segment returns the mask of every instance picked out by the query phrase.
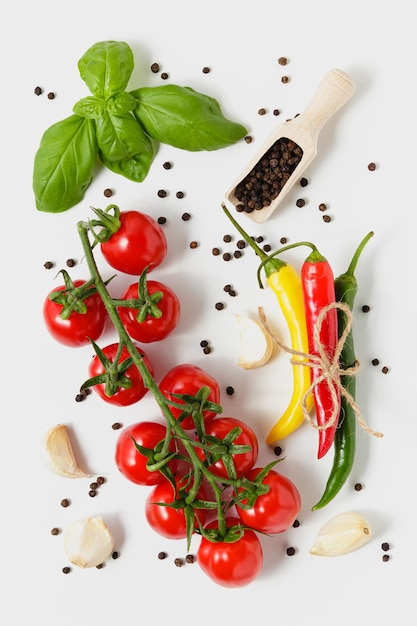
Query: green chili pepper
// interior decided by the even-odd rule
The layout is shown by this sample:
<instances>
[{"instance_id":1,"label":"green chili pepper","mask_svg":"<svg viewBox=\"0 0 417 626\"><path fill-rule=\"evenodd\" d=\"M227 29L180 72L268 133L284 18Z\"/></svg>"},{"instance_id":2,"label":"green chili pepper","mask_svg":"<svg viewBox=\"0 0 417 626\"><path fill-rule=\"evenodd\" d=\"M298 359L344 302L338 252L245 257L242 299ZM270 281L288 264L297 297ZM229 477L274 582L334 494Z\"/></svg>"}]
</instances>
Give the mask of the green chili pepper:
<instances>
[{"instance_id":1,"label":"green chili pepper","mask_svg":"<svg viewBox=\"0 0 417 626\"><path fill-rule=\"evenodd\" d=\"M341 407L338 424L334 439L334 456L331 470L322 498L312 507L313 511L324 507L335 497L345 483L353 467L356 447L356 415L354 409L344 396L342 396ZM372 231L367 234L359 245L346 272L338 276L335 280L335 290L336 300L345 304L352 311L358 288L357 280L354 274L360 255L367 242L373 235ZM354 367L356 361L352 328L348 334L340 355L340 366L342 370ZM355 399L356 375L341 375L341 383L350 396ZM340 338L346 327L346 317L343 311L338 310L338 333Z\"/></svg>"}]
</instances>

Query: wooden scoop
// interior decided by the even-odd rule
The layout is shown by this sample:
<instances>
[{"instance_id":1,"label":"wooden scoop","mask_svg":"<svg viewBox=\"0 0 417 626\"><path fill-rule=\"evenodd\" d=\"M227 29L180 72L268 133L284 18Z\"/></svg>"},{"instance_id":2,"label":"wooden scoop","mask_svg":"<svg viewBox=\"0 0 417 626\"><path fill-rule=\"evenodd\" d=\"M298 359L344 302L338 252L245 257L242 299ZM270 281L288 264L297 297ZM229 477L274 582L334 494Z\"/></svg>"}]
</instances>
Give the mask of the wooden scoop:
<instances>
[{"instance_id":1,"label":"wooden scoop","mask_svg":"<svg viewBox=\"0 0 417 626\"><path fill-rule=\"evenodd\" d=\"M319 133L327 121L348 101L355 91L355 84L350 76L338 69L333 69L325 74L312 99L303 113L277 127L258 151L226 194L226 198L235 206L241 205L241 209L249 218L258 223L264 223L277 208L317 154L317 145ZM251 208L248 202L261 204L261 208ZM257 188L263 178L263 191ZM268 157L267 161L263 157Z\"/></svg>"}]
</instances>

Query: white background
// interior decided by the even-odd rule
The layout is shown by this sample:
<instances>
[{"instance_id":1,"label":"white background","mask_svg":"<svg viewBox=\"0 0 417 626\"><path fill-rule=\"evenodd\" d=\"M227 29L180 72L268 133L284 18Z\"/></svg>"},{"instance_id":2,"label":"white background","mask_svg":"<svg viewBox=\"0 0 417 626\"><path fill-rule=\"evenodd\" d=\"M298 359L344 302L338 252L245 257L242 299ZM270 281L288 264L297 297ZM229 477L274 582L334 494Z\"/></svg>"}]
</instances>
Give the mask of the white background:
<instances>
[{"instance_id":1,"label":"white background","mask_svg":"<svg viewBox=\"0 0 417 626\"><path fill-rule=\"evenodd\" d=\"M1 622L14 626L26 623L69 626L139 622L145 616L156 624L194 622L278 623L287 626L390 622L400 616L403 626L416 625L415 576L415 443L417 435L415 392L416 311L415 268L415 58L415 26L411 1L357 0L342 5L326 0L196 3L183 0L146 2L96 0L64 2L22 0L8 4L1 21L2 323L1 543ZM303 111L323 75L332 68L341 68L355 79L356 93L322 130L317 157L306 173L310 185L292 190L281 209L259 227L243 216L239 220L252 235L262 235L276 249L280 239L313 241L332 264L335 276L345 270L357 244L370 229L376 231L356 270L359 284L354 326L357 355L361 363L357 397L365 422L385 435L379 440L358 429L358 449L354 468L346 486L328 507L313 513L311 507L322 493L332 458L316 459L316 432L305 424L285 442L281 471L295 481L303 498L299 527L273 538L263 537L264 567L259 579L244 589L227 590L212 583L195 564L176 569L172 559L185 554L185 543L165 541L146 526L143 505L148 490L129 483L115 469L113 455L117 432L110 427L116 420L126 425L145 418L159 419L152 397L128 409L113 408L92 395L83 404L73 401L78 387L86 377L91 348L68 350L50 338L43 326L41 311L44 296L60 281L55 272L71 257L78 261L71 276L86 278L75 222L91 217L89 206L106 207L103 189L110 187L120 208L167 216L168 257L154 277L167 282L181 297L183 313L179 327L164 344L147 346L158 379L177 362L195 362L217 378L221 387L224 413L247 420L260 436L260 462L274 458L264 443L267 432L285 408L291 392L291 371L287 356L276 352L266 367L247 372L237 367L239 344L233 312L256 316L257 305L263 304L271 323L285 339L287 330L272 293L260 291L256 281L257 258L250 252L228 264L210 253L213 245L226 249L221 237L234 231L219 207L225 192L256 149L278 123ZM190 87L217 98L225 115L244 124L254 139L216 152L190 154L162 145L146 180L138 185L101 169L79 205L60 215L37 213L31 188L33 159L43 132L53 123L71 114L73 104L89 92L78 75L77 61L91 45L106 38L128 42L136 58L130 88L163 83L149 68L156 60L169 75L169 82ZM100 569L60 571L68 563L63 547L63 534L53 538L49 531L54 525L64 530L74 518L101 514L113 532L120 558ZM88 496L88 480L70 481L49 472L40 461L39 443L45 430L59 422L69 425L80 461L90 471L107 479L94 500ZM374 532L371 542L356 552L333 558L312 557L308 552L321 525L336 513L355 509L367 518ZM327 203L332 222L323 222L318 203ZM287 259L300 268L303 251L289 253ZM390 561L382 562L381 542L390 543ZM199 341L209 339L213 354L203 355ZM231 282L239 294L234 300L222 291ZM119 276L112 289L122 289L131 277ZM232 399L223 392L228 384L237 389ZM47 259L57 263L53 271L43 269ZM156 559L160 549L170 553L166 561ZM290 60L284 69L276 61L281 55ZM166 199L156 197L160 187L169 191ZM72 501L66 510L59 505L64 496ZM299 196L307 200L303 209L294 205ZM293 558L284 553L289 545L297 548ZM41 97L32 93L37 84L45 90ZM227 304L222 312L213 307L218 300ZM187 223L180 218L186 210L193 216ZM174 164L168 172L161 164L168 159ZM200 242L196 251L188 248L191 240ZM372 308L366 316L360 309L364 303ZM355 481L364 484L361 492L354 491ZM367 169L371 160L378 165L373 173ZM55 100L47 100L47 91L56 92ZM174 197L177 190L185 191L184 199ZM374 357L380 360L379 368L369 364ZM110 329L104 339L115 340Z\"/></svg>"}]
</instances>

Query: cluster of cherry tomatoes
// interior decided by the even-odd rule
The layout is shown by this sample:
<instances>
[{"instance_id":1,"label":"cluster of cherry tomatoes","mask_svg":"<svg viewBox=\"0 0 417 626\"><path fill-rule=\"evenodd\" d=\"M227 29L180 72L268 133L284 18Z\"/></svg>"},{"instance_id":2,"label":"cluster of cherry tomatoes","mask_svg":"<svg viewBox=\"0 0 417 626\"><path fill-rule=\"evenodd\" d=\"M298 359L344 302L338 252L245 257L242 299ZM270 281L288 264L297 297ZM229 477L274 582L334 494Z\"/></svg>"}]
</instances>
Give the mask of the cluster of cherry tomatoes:
<instances>
[{"instance_id":1,"label":"cluster of cherry tomatoes","mask_svg":"<svg viewBox=\"0 0 417 626\"><path fill-rule=\"evenodd\" d=\"M246 585L256 578L262 567L263 555L258 533L273 534L284 532L293 524L301 508L300 494L293 482L276 471L274 462L266 467L258 466L258 441L255 432L244 422L234 417L221 415L219 383L204 370L192 364L179 364L166 373L153 392L164 398L164 409L160 421L144 421L125 427L116 442L115 461L120 472L130 481L150 488L145 507L146 519L152 529L166 538L190 540L190 534L202 535L196 556L200 567L211 579L222 586L235 587ZM130 338L143 344L162 340L176 328L180 317L180 303L175 293L163 283L147 279L147 274L163 262L168 251L164 231L152 217L135 211L120 212L113 204L105 212L98 211L103 227L116 225L112 234L105 240L96 237L104 257L113 268L137 277L119 300L113 300L114 308ZM126 346L121 341L99 348L95 342L102 335L109 316L107 308L95 288L94 281L73 281L63 269L64 284L50 292L44 302L44 318L47 329L56 340L73 347L93 344L96 353L89 365L90 383L104 401L123 406L140 401L148 389ZM153 367L143 349L135 344L149 373L153 378ZM114 385L109 393L109 371Z\"/></svg>"}]
</instances>

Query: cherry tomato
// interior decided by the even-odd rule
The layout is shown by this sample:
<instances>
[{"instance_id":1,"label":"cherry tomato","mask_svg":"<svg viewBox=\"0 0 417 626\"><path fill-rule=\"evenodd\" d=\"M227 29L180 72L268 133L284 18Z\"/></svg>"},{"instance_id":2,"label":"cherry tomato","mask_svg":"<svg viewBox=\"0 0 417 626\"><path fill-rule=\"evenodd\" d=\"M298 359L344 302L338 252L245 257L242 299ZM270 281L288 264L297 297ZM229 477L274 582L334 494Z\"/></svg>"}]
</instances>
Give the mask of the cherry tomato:
<instances>
[{"instance_id":1,"label":"cherry tomato","mask_svg":"<svg viewBox=\"0 0 417 626\"><path fill-rule=\"evenodd\" d=\"M148 522L152 529L159 534L167 538L174 539L182 539L187 536L186 529L186 518L184 508L175 508L168 506L164 506L156 503L172 504L175 500L173 487L166 478L163 482L155 486L149 494L145 503L145 515ZM179 477L176 480L177 487L180 500L184 498L187 492L184 488L184 479ZM194 509L195 514L203 526L206 522L208 513L205 509ZM198 499L205 500L206 496L204 489L200 488L198 495ZM197 519L194 526L198 526Z\"/></svg>"},{"instance_id":2,"label":"cherry tomato","mask_svg":"<svg viewBox=\"0 0 417 626\"><path fill-rule=\"evenodd\" d=\"M231 417L225 417L221 416L214 419L206 426L206 433L211 436L215 437L222 440L235 428L239 427L242 431L231 443L231 445L250 445L251 451L240 453L231 453L232 458L236 473L236 477L241 477L251 470L256 462L258 455L258 440L254 431L244 422L238 419ZM217 476L224 478L228 478L228 474L222 459L219 459L209 466L210 471ZM203 460L205 459L205 452L200 448L196 448L197 455Z\"/></svg>"},{"instance_id":3,"label":"cherry tomato","mask_svg":"<svg viewBox=\"0 0 417 626\"><path fill-rule=\"evenodd\" d=\"M242 537L234 542L212 542L203 536L197 552L197 561L204 572L216 583L225 587L243 587L254 581L260 572L263 564L263 554L261 544L255 532L248 529L243 531ZM228 527L239 524L240 520L234 517L226 519ZM207 525L207 528L217 528L217 520Z\"/></svg>"},{"instance_id":4,"label":"cherry tomato","mask_svg":"<svg viewBox=\"0 0 417 626\"><path fill-rule=\"evenodd\" d=\"M154 449L157 444L165 439L166 431L166 426L158 422L144 421L129 426L124 429L119 436L116 444L115 457L116 464L120 472L129 480L134 483L141 485L152 486L160 483L166 480L164 476L158 471L149 471L146 466L148 458L137 450L134 442L146 448ZM173 452L175 449L175 445L173 441L169 449ZM173 465L171 461L168 465L173 469Z\"/></svg>"},{"instance_id":5,"label":"cherry tomato","mask_svg":"<svg viewBox=\"0 0 417 626\"><path fill-rule=\"evenodd\" d=\"M237 511L240 518L244 524L258 531L270 534L280 533L285 531L292 525L300 511L301 505L301 498L298 490L291 480L272 469L263 480L262 483L267 485L271 488L266 494L258 496L257 500L252 508L247 510L237 507ZM247 475L248 480L254 480L262 468L254 468Z\"/></svg>"},{"instance_id":6,"label":"cherry tomato","mask_svg":"<svg viewBox=\"0 0 417 626\"><path fill-rule=\"evenodd\" d=\"M120 216L121 227L105 242L101 243L101 251L107 262L114 268L124 273L139 276L148 265L148 272L159 266L165 258L167 253L167 243L164 231L155 219L148 215L137 211L121 211Z\"/></svg>"},{"instance_id":7,"label":"cherry tomato","mask_svg":"<svg viewBox=\"0 0 417 626\"><path fill-rule=\"evenodd\" d=\"M174 367L164 376L159 385L159 388L167 399L182 403L182 402L172 396L173 393L180 394L195 395L203 386L207 386L211 390L207 400L218 404L220 399L220 389L216 380L201 368L191 364L181 364ZM181 423L184 429L188 430L194 428L194 423L192 417L188 416ZM204 421L206 425L214 418L217 413L208 410L203 412ZM171 412L177 419L182 412L178 409L172 407Z\"/></svg>"},{"instance_id":8,"label":"cherry tomato","mask_svg":"<svg viewBox=\"0 0 417 626\"><path fill-rule=\"evenodd\" d=\"M93 389L102 399L111 404L119 406L125 406L133 404L139 401L149 390L144 386L142 376L134 363L125 371L124 375L133 382L130 388L119 388L114 395L108 396L105 392L105 383L100 383L93 386ZM94 355L89 365L89 374L91 378L101 375L105 372L105 368L97 355ZM114 343L102 348L102 352L113 364L114 362L118 348L118 343ZM137 346L139 351L143 356L143 360L149 371L153 376L153 366L144 351ZM122 348L120 363L131 356L126 347Z\"/></svg>"},{"instance_id":9,"label":"cherry tomato","mask_svg":"<svg viewBox=\"0 0 417 626\"><path fill-rule=\"evenodd\" d=\"M142 322L137 321L138 309L123 307L118 308L120 317L129 335L134 339L143 343L147 343L159 341L165 338L175 329L179 322L180 318L180 303L179 299L172 289L166 285L158 281L149 280L147 283L147 290L150 297L156 292L162 292L163 296L156 305L161 313L160 317L153 316L152 313L148 313ZM138 299L138 283L133 283L127 289L122 296L121 300Z\"/></svg>"},{"instance_id":10,"label":"cherry tomato","mask_svg":"<svg viewBox=\"0 0 417 626\"><path fill-rule=\"evenodd\" d=\"M86 313L80 313L73 311L67 319L62 319L61 314L63 309L63 305L52 301L48 295L44 301L43 310L43 316L46 327L48 331L55 340L69 347L80 347L89 344L89 338L97 340L103 333L107 318L107 312L99 294L95 293L84 300L87 309ZM79 280L74 280L73 283L75 288L82 286L87 281ZM66 285L60 285L52 290L50 293L66 290Z\"/></svg>"}]
</instances>

